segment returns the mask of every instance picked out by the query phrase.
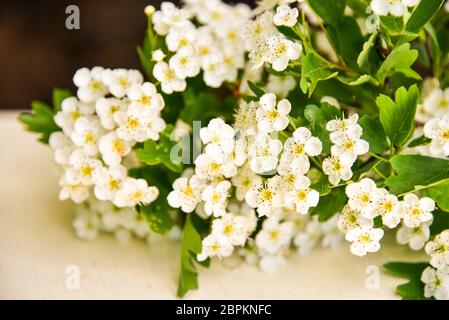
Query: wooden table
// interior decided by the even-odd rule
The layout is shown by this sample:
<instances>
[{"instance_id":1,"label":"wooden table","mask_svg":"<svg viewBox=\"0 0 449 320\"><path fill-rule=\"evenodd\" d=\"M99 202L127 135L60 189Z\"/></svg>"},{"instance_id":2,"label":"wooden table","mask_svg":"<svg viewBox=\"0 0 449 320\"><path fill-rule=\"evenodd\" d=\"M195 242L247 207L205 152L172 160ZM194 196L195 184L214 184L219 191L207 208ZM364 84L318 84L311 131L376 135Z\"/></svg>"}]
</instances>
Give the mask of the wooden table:
<instances>
[{"instance_id":1,"label":"wooden table","mask_svg":"<svg viewBox=\"0 0 449 320\"><path fill-rule=\"evenodd\" d=\"M59 202L57 198L58 188L51 151L48 147L36 142L36 136L25 132L16 120L17 112L1 112L0 120L0 299L175 299L179 259L179 247L177 243L165 242L149 247L143 241L133 240L127 243L120 243L110 236L104 235L94 242L85 242L76 238L71 226L72 207L69 202ZM393 299L398 297L394 294L395 286L403 281L385 274L381 268L382 264L389 261L409 261L426 260L424 255L411 252L407 247L394 245L392 235L385 240L381 251L363 258L352 256L346 242L335 250L319 249L306 256L292 255L284 269L274 274L266 274L251 266L242 263L213 261L211 269L200 269L200 289L189 293L185 298L202 299ZM78 265L80 272L80 288L75 290L66 289L66 268L70 265ZM379 289L367 289L366 282L373 269L368 266L380 266L380 284Z\"/></svg>"}]
</instances>

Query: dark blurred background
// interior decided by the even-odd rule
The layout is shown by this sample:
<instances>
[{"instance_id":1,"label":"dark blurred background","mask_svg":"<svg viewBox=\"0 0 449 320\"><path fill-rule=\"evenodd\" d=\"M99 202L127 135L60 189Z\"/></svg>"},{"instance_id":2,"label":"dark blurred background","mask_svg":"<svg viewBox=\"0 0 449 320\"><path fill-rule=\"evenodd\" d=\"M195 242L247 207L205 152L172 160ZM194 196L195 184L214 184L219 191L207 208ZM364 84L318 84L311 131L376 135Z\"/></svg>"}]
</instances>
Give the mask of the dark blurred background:
<instances>
[{"instance_id":1,"label":"dark blurred background","mask_svg":"<svg viewBox=\"0 0 449 320\"><path fill-rule=\"evenodd\" d=\"M151 4L158 7L161 0L86 0L1 0L0 8L0 109L29 108L30 101L36 99L50 102L51 91L54 86L73 89L72 80L73 73L80 67L91 67L97 65L113 68L140 68L135 48L142 42L147 21L143 11L146 5ZM66 7L70 5L77 5L80 10L80 30L67 30L65 24L68 14L66 14ZM253 5L254 0L239 0Z\"/></svg>"}]
</instances>

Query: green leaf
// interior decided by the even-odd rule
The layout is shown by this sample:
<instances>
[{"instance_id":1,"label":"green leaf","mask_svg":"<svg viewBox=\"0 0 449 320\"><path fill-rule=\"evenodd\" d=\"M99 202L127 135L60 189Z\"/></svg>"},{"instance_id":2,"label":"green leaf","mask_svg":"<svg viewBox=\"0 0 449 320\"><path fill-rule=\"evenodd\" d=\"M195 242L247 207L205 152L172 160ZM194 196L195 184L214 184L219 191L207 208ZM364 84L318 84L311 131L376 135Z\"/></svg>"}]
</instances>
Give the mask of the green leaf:
<instances>
[{"instance_id":1,"label":"green leaf","mask_svg":"<svg viewBox=\"0 0 449 320\"><path fill-rule=\"evenodd\" d=\"M359 66L359 67L363 67L365 65L369 62L369 56L371 51L375 48L376 42L378 36L378 32L376 29L371 35L368 39L363 45L362 50L358 56L357 58L357 62Z\"/></svg>"},{"instance_id":2,"label":"green leaf","mask_svg":"<svg viewBox=\"0 0 449 320\"><path fill-rule=\"evenodd\" d=\"M426 189L422 190L422 194L431 198L436 202L439 207L445 211L449 212L449 180L444 180L446 181L442 181L436 185Z\"/></svg>"},{"instance_id":3,"label":"green leaf","mask_svg":"<svg viewBox=\"0 0 449 320\"><path fill-rule=\"evenodd\" d=\"M377 79L369 75L365 74L360 76L354 77L341 76L341 75L337 77L338 80L350 86L356 86L361 85L367 83L373 83L374 85L378 85Z\"/></svg>"},{"instance_id":4,"label":"green leaf","mask_svg":"<svg viewBox=\"0 0 449 320\"><path fill-rule=\"evenodd\" d=\"M61 105L63 100L73 95L71 91L66 89L58 88L54 88L52 94L52 102L54 111L57 112L61 110Z\"/></svg>"},{"instance_id":5,"label":"green leaf","mask_svg":"<svg viewBox=\"0 0 449 320\"><path fill-rule=\"evenodd\" d=\"M421 300L428 299L424 297L424 284L420 281L421 275L425 268L430 265L427 263L412 263L392 262L384 265L384 268L395 276L409 280L407 283L397 286L396 293L400 296L405 300Z\"/></svg>"},{"instance_id":6,"label":"green leaf","mask_svg":"<svg viewBox=\"0 0 449 320\"><path fill-rule=\"evenodd\" d=\"M153 166L159 164L163 164L169 169L175 172L181 172L183 167L183 166L177 154L172 156L172 152L178 149L174 149L174 147L177 146L177 142L170 139L170 135L173 129L171 126L168 126L165 131L161 133L160 138L158 142L151 140L145 141L143 148L137 149L136 154L138 160L149 165ZM173 162L178 161L180 162Z\"/></svg>"},{"instance_id":7,"label":"green leaf","mask_svg":"<svg viewBox=\"0 0 449 320\"><path fill-rule=\"evenodd\" d=\"M198 274L194 263L196 260L196 255L201 253L202 247L201 237L194 225L192 215L191 213L186 214L186 219L182 233L181 248L181 268L179 277L177 293L178 297L182 297L190 290L198 288Z\"/></svg>"},{"instance_id":8,"label":"green leaf","mask_svg":"<svg viewBox=\"0 0 449 320\"><path fill-rule=\"evenodd\" d=\"M320 178L316 182L311 185L311 188L319 192L320 194L320 196L324 196L330 193L332 189L332 185L329 183L328 178L325 174L321 174Z\"/></svg>"},{"instance_id":9,"label":"green leaf","mask_svg":"<svg viewBox=\"0 0 449 320\"><path fill-rule=\"evenodd\" d=\"M444 2L444 0L426 0L422 1L416 6L411 15L407 21L406 26L406 31L417 33L438 11Z\"/></svg>"},{"instance_id":10,"label":"green leaf","mask_svg":"<svg viewBox=\"0 0 449 320\"><path fill-rule=\"evenodd\" d=\"M359 121L359 123L363 129L363 133L361 138L369 143L369 148L371 152L378 154L382 154L389 148L389 144L386 136L381 124L378 119L372 119L367 116L363 116Z\"/></svg>"},{"instance_id":11,"label":"green leaf","mask_svg":"<svg viewBox=\"0 0 449 320\"><path fill-rule=\"evenodd\" d=\"M414 85L409 88L408 92L403 86L396 91L396 97L394 102L390 97L381 94L376 100L376 104L378 105L380 112L379 117L385 132L389 138L391 143L397 146L401 146L409 139L413 132L414 128L414 120L418 101L419 91L418 86Z\"/></svg>"},{"instance_id":12,"label":"green leaf","mask_svg":"<svg viewBox=\"0 0 449 320\"><path fill-rule=\"evenodd\" d=\"M302 60L302 76L300 82L300 87L304 93L308 93L309 97L311 96L318 82L321 81L336 77L338 74L338 72L334 72L330 67L328 62L318 54L314 51L308 51L307 55L303 53Z\"/></svg>"},{"instance_id":13,"label":"green leaf","mask_svg":"<svg viewBox=\"0 0 449 320\"><path fill-rule=\"evenodd\" d=\"M390 162L397 175L389 177L385 182L390 189L390 191L396 194L401 194L413 190L417 186L427 186L442 180L449 178L449 162L448 160L418 155L397 155L392 157Z\"/></svg>"},{"instance_id":14,"label":"green leaf","mask_svg":"<svg viewBox=\"0 0 449 320\"><path fill-rule=\"evenodd\" d=\"M357 21L352 17L348 16L344 16L335 24L330 24L326 29L330 41L339 57L343 60L346 65L353 69L358 70L359 68L357 61L359 53L362 49L364 43L364 39Z\"/></svg>"},{"instance_id":15,"label":"green leaf","mask_svg":"<svg viewBox=\"0 0 449 320\"><path fill-rule=\"evenodd\" d=\"M329 220L331 218L342 209L347 202L347 197L345 193L345 188L342 186L337 188L333 188L331 192L326 195L321 197L317 206L311 210L311 214L318 214L319 218L321 222Z\"/></svg>"},{"instance_id":16,"label":"green leaf","mask_svg":"<svg viewBox=\"0 0 449 320\"><path fill-rule=\"evenodd\" d=\"M385 15L387 16L381 16L380 18L380 22L383 29L387 31L390 35L400 35L403 33L404 29L404 19L401 15L401 17L397 17L389 15Z\"/></svg>"},{"instance_id":17,"label":"green leaf","mask_svg":"<svg viewBox=\"0 0 449 320\"><path fill-rule=\"evenodd\" d=\"M313 11L319 16L320 16L322 20L331 25L334 24L343 18L346 5L346 0L309 0L308 3Z\"/></svg>"},{"instance_id":18,"label":"green leaf","mask_svg":"<svg viewBox=\"0 0 449 320\"><path fill-rule=\"evenodd\" d=\"M377 78L382 84L386 78L396 73L401 73L410 78L420 80L421 78L418 73L411 69L411 67L416 60L418 56L418 51L410 48L410 43L404 43L389 54L386 59L382 64L377 72Z\"/></svg>"},{"instance_id":19,"label":"green leaf","mask_svg":"<svg viewBox=\"0 0 449 320\"><path fill-rule=\"evenodd\" d=\"M414 139L409 143L407 147L412 148L429 144L431 141L432 140L428 138L423 135L419 137L415 139Z\"/></svg>"},{"instance_id":20,"label":"green leaf","mask_svg":"<svg viewBox=\"0 0 449 320\"><path fill-rule=\"evenodd\" d=\"M144 215L152 231L159 234L164 234L170 230L173 226L174 222L170 214L173 209L168 205L167 200L167 193L161 193L157 199L148 206L139 206L138 209L139 212Z\"/></svg>"},{"instance_id":21,"label":"green leaf","mask_svg":"<svg viewBox=\"0 0 449 320\"><path fill-rule=\"evenodd\" d=\"M152 79L153 75L152 76L153 64L151 60L151 56L146 55L142 47L139 46L136 48L139 59L140 62L144 70L147 79Z\"/></svg>"},{"instance_id":22,"label":"green leaf","mask_svg":"<svg viewBox=\"0 0 449 320\"><path fill-rule=\"evenodd\" d=\"M247 81L248 86L253 93L259 98L265 94L264 90L257 86L257 85L250 81Z\"/></svg>"},{"instance_id":23,"label":"green leaf","mask_svg":"<svg viewBox=\"0 0 449 320\"><path fill-rule=\"evenodd\" d=\"M18 120L23 123L28 131L38 133L40 134L39 140L40 142L48 144L49 138L53 132L62 131L56 124L53 119L55 114L50 106L42 102L36 101L32 101L32 112L24 112L19 115Z\"/></svg>"}]
</instances>

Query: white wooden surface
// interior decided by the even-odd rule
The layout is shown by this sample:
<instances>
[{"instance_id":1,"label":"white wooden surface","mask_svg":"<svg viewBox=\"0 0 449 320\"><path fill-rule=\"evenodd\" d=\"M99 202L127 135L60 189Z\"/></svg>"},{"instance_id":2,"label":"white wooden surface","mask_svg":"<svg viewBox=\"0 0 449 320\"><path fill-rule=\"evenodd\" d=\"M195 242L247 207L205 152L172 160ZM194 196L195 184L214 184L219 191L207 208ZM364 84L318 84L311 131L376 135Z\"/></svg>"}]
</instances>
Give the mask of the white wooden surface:
<instances>
[{"instance_id":1,"label":"white wooden surface","mask_svg":"<svg viewBox=\"0 0 449 320\"><path fill-rule=\"evenodd\" d=\"M136 240L123 244L117 242L114 238L104 235L94 242L84 242L76 238L71 227L72 212L70 203L62 203L57 200L57 179L52 173L52 156L49 148L36 142L36 136L24 132L16 120L17 112L2 112L0 118L0 299L96 299L175 299L178 268L179 249L177 244L167 242L151 247L142 242ZM292 255L286 267L276 274L266 274L251 266L241 263L213 261L211 269L200 269L200 289L189 293L186 298L199 299L395 299L394 287L402 281L381 272L379 290L369 290L365 285L367 277L366 268L371 265L379 266L388 261L411 261L423 259L419 254L413 253L405 247L384 244L381 252L361 258L350 255L347 243L343 243L340 248L333 250L319 249L304 257ZM79 290L68 290L65 286L67 265L76 265L80 267L81 281Z\"/></svg>"}]
</instances>

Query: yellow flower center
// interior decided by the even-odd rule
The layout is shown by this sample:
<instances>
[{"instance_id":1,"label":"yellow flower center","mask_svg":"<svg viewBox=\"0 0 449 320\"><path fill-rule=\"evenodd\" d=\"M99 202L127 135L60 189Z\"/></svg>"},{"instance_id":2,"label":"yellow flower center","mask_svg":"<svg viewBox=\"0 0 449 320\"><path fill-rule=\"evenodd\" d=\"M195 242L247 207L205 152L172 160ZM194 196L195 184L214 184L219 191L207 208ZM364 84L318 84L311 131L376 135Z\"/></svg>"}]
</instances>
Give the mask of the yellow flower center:
<instances>
[{"instance_id":1,"label":"yellow flower center","mask_svg":"<svg viewBox=\"0 0 449 320\"><path fill-rule=\"evenodd\" d=\"M81 168L81 172L82 176L87 177L91 176L93 171L92 167L91 167L87 165L86 165Z\"/></svg>"},{"instance_id":2,"label":"yellow flower center","mask_svg":"<svg viewBox=\"0 0 449 320\"><path fill-rule=\"evenodd\" d=\"M137 127L139 125L139 121L138 120L134 118L130 118L128 121L128 126L133 129Z\"/></svg>"},{"instance_id":3,"label":"yellow flower center","mask_svg":"<svg viewBox=\"0 0 449 320\"><path fill-rule=\"evenodd\" d=\"M264 189L263 191L262 189L261 196L262 200L267 201L271 201L273 197L273 195L272 191L268 190L269 189Z\"/></svg>"},{"instance_id":4,"label":"yellow flower center","mask_svg":"<svg viewBox=\"0 0 449 320\"><path fill-rule=\"evenodd\" d=\"M229 236L229 235L233 234L234 230L233 226L232 224L228 224L224 226L223 232L224 234Z\"/></svg>"},{"instance_id":5,"label":"yellow flower center","mask_svg":"<svg viewBox=\"0 0 449 320\"><path fill-rule=\"evenodd\" d=\"M109 182L109 189L112 190L116 190L118 189L120 185L118 180L112 179L110 179Z\"/></svg>"},{"instance_id":6,"label":"yellow flower center","mask_svg":"<svg viewBox=\"0 0 449 320\"><path fill-rule=\"evenodd\" d=\"M364 244L366 244L370 242L371 241L371 237L369 235L365 234L366 235L362 235L359 239L360 242Z\"/></svg>"},{"instance_id":7,"label":"yellow flower center","mask_svg":"<svg viewBox=\"0 0 449 320\"><path fill-rule=\"evenodd\" d=\"M91 132L87 132L86 134L85 132L84 139L87 144L91 144L91 143L95 142L95 137Z\"/></svg>"},{"instance_id":8,"label":"yellow flower center","mask_svg":"<svg viewBox=\"0 0 449 320\"><path fill-rule=\"evenodd\" d=\"M150 103L151 101L151 97L144 95L140 98L139 102L144 105L146 105Z\"/></svg>"},{"instance_id":9,"label":"yellow flower center","mask_svg":"<svg viewBox=\"0 0 449 320\"><path fill-rule=\"evenodd\" d=\"M275 231L271 231L270 234L270 238L273 240L275 240L279 238L280 234L280 232L276 230Z\"/></svg>"},{"instance_id":10,"label":"yellow flower center","mask_svg":"<svg viewBox=\"0 0 449 320\"><path fill-rule=\"evenodd\" d=\"M304 201L306 199L307 195L307 193L305 191L301 190L299 191L297 191L296 196L297 200L300 201Z\"/></svg>"},{"instance_id":11,"label":"yellow flower center","mask_svg":"<svg viewBox=\"0 0 449 320\"><path fill-rule=\"evenodd\" d=\"M295 145L293 149L293 153L296 155L300 155L304 153L304 148L303 144L298 143L296 144Z\"/></svg>"},{"instance_id":12,"label":"yellow flower center","mask_svg":"<svg viewBox=\"0 0 449 320\"><path fill-rule=\"evenodd\" d=\"M187 197L192 197L194 193L194 191L192 187L190 186L186 186L183 191L183 195Z\"/></svg>"},{"instance_id":13,"label":"yellow flower center","mask_svg":"<svg viewBox=\"0 0 449 320\"><path fill-rule=\"evenodd\" d=\"M212 202L214 203L218 203L221 199L221 195L218 193L214 193L211 198Z\"/></svg>"}]
</instances>

